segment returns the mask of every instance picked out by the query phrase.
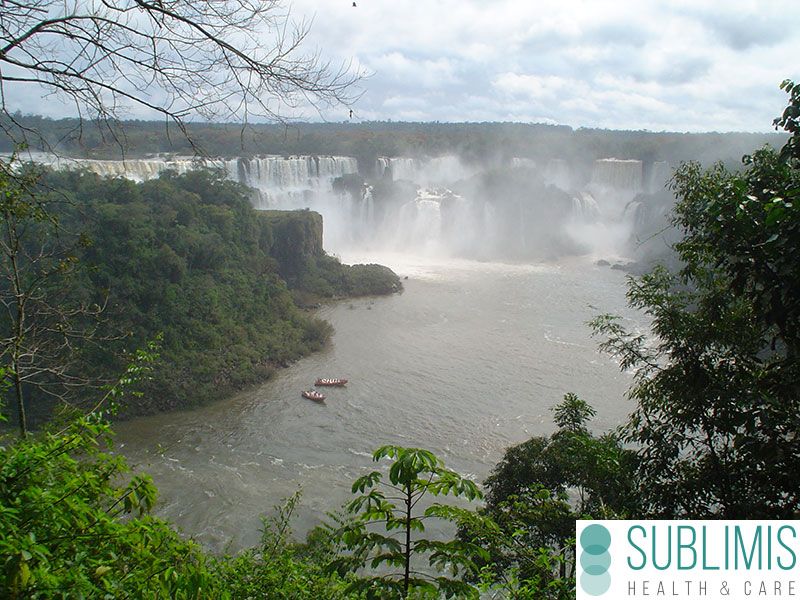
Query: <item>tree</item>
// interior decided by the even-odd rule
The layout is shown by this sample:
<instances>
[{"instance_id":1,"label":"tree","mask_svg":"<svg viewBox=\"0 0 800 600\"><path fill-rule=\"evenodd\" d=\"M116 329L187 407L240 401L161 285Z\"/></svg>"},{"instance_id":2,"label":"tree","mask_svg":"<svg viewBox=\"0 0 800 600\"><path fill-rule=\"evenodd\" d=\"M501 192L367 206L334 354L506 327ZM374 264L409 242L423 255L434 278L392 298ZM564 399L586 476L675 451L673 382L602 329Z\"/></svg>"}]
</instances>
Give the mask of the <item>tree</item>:
<instances>
[{"instance_id":1,"label":"tree","mask_svg":"<svg viewBox=\"0 0 800 600\"><path fill-rule=\"evenodd\" d=\"M97 318L102 311L102 300L85 293L81 299L72 294L71 286L76 267L75 251L86 241L78 235L72 239L58 226L58 220L50 209L55 199L40 188L38 173L26 169L13 175L0 168L0 305L0 360L5 363L17 414L20 434L25 436L28 428L27 401L32 389L41 396L67 403L79 387L86 391L92 379L75 367L82 344L90 339L99 342L109 336L95 336Z\"/></svg>"},{"instance_id":2,"label":"tree","mask_svg":"<svg viewBox=\"0 0 800 600\"><path fill-rule=\"evenodd\" d=\"M486 505L489 510L512 497L529 492L537 493L543 488L556 494L569 493L574 499L574 509L577 514L594 514L598 516L608 509L622 515L635 510L635 491L630 482L633 455L622 447L617 436L612 432L599 436L592 434L586 425L596 412L589 404L574 394L568 393L561 402L553 408L555 422L559 428L550 436L536 437L508 449L485 482L487 488Z\"/></svg>"},{"instance_id":3,"label":"tree","mask_svg":"<svg viewBox=\"0 0 800 600\"><path fill-rule=\"evenodd\" d=\"M4 126L15 135L36 134L19 125L6 104L10 89L31 83L72 104L81 118L92 117L117 139L116 120L133 105L161 115L187 135L186 122L191 116L247 122L254 118L280 119L284 113L306 103L316 106L352 102L352 85L361 77L346 65L336 69L315 54L303 54L301 47L308 33L308 23L293 24L280 0L207 0L199 3L182 0L125 0L113 3L102 0L32 0L28 2L6 1L0 10L0 111L9 120Z\"/></svg>"},{"instance_id":4,"label":"tree","mask_svg":"<svg viewBox=\"0 0 800 600\"><path fill-rule=\"evenodd\" d=\"M347 582L325 569L335 550L335 545L321 527L310 532L307 544L292 543L291 519L300 500L299 490L280 505L274 506L274 515L262 517L262 534L260 544L218 562L217 569L231 598L283 598L319 600L340 600L360 598L346 592Z\"/></svg>"},{"instance_id":5,"label":"tree","mask_svg":"<svg viewBox=\"0 0 800 600\"><path fill-rule=\"evenodd\" d=\"M712 518L791 518L800 507L800 487L796 475L800 466L800 325L800 275L795 258L800 250L800 214L797 203L800 186L800 165L796 157L798 101L797 88L788 81L782 86L791 93L789 107L776 122L792 135L781 153L767 146L744 158L742 171L732 173L719 164L706 171L693 162L679 167L672 184L678 198L673 222L684 231L684 239L675 246L684 267L676 274L659 267L641 278L629 280L628 304L647 313L655 340L627 332L614 317L604 316L594 321L595 330L608 338L603 347L620 358L621 368L636 370L629 395L638 405L625 429L625 438L637 447L640 488L646 514L667 517Z\"/></svg>"},{"instance_id":6,"label":"tree","mask_svg":"<svg viewBox=\"0 0 800 600\"><path fill-rule=\"evenodd\" d=\"M590 432L587 425L595 411L589 404L570 392L553 410L558 429L551 435L536 437L508 449L486 481L486 504L473 516L466 515L459 524L459 538L479 544L489 553L490 559L484 563L484 577L513 591L515 597L534 598L574 598L574 521L587 516L598 518L615 518L637 513L636 489L633 477L633 452L623 448L618 437L611 432L598 437Z\"/></svg>"},{"instance_id":7,"label":"tree","mask_svg":"<svg viewBox=\"0 0 800 600\"><path fill-rule=\"evenodd\" d=\"M398 597L406 598L411 590L421 593L443 593L447 597L477 597L477 590L462 581L444 576L434 577L413 568L412 560L427 555L430 566L438 570L450 569L454 575L474 569L472 557L481 550L470 543L457 540L441 541L418 537L425 529L425 521L431 518L450 519L458 513L447 506L435 503L422 510L418 505L426 496L451 495L473 500L481 497L481 493L473 482L444 467L443 462L427 450L388 445L374 451L373 460L392 459L388 474L389 483L384 482L382 472L374 471L357 479L352 486L352 492L360 494L347 507L353 518L337 529L335 535L342 543L347 553L331 563L331 567L343 574L364 568L377 569L381 567L395 568L399 570L360 579L351 585L351 590L366 591L369 597L381 598Z\"/></svg>"},{"instance_id":8,"label":"tree","mask_svg":"<svg viewBox=\"0 0 800 600\"><path fill-rule=\"evenodd\" d=\"M149 475L131 474L123 456L110 453L111 436L105 410L98 410L71 421L62 429L52 428L37 436L28 436L8 445L0 436L0 510L3 526L0 530L0 595L5 598L58 598L66 593L81 597L169 597L174 598L225 597L209 567L210 562L195 543L183 541L169 525L148 515L157 495ZM107 391L107 399L112 400L128 392L132 382L146 376L155 357L154 345L138 352L119 383ZM7 382L0 379L0 389Z\"/></svg>"}]
</instances>

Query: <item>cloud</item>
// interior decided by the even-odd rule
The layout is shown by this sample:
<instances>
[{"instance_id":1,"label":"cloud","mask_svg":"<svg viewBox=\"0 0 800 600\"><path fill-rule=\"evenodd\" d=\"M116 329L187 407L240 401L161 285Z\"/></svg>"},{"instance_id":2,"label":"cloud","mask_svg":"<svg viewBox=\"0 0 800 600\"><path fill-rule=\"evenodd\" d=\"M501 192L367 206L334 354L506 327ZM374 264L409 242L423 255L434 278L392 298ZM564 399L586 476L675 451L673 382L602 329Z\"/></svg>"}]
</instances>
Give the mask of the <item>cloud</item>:
<instances>
[{"instance_id":1,"label":"cloud","mask_svg":"<svg viewBox=\"0 0 800 600\"><path fill-rule=\"evenodd\" d=\"M770 130L773 117L785 107L785 96L777 87L785 77L799 77L791 58L800 55L800 29L794 0L730 0L723 5L716 0L498 0L489 3L484 0L358 0L355 9L350 0L292 0L294 18L314 18L306 46L334 63L353 61L373 74L361 83L364 93L354 108L358 119L545 121L578 126L663 130ZM340 106L322 113L322 119L347 119L349 110ZM18 99L21 107L35 105L27 98ZM321 118L314 110L306 111L307 118Z\"/></svg>"},{"instance_id":2,"label":"cloud","mask_svg":"<svg viewBox=\"0 0 800 600\"><path fill-rule=\"evenodd\" d=\"M364 61L364 65L375 73L377 77L403 82L413 81L417 85L426 88L437 88L460 82L456 72L458 68L454 60L447 58L412 58L399 51L394 51Z\"/></svg>"},{"instance_id":3,"label":"cloud","mask_svg":"<svg viewBox=\"0 0 800 600\"><path fill-rule=\"evenodd\" d=\"M564 94L569 83L564 78L553 76L522 75L516 73L508 72L499 75L492 83L493 87L503 93L515 96L523 96L533 100L552 99Z\"/></svg>"},{"instance_id":4,"label":"cloud","mask_svg":"<svg viewBox=\"0 0 800 600\"><path fill-rule=\"evenodd\" d=\"M758 4L741 4L738 10L720 10L718 6L709 6L697 5L680 11L684 14L700 23L716 38L735 51L745 51L756 46L774 46L791 37L796 31L798 23L796 5L779 0Z\"/></svg>"}]
</instances>

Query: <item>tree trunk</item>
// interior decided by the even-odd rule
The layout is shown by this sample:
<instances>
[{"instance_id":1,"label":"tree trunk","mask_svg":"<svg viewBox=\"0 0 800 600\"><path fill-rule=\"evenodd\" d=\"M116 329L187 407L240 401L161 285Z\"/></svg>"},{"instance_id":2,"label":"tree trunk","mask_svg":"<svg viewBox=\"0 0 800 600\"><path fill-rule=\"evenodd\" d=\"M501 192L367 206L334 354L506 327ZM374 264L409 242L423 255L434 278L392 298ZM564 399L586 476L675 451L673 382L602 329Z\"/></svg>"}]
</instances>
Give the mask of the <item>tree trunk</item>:
<instances>
[{"instance_id":1,"label":"tree trunk","mask_svg":"<svg viewBox=\"0 0 800 600\"><path fill-rule=\"evenodd\" d=\"M27 434L27 427L21 376L19 371L20 365L21 347L24 333L24 325L26 317L26 307L17 258L20 244L16 229L11 230L9 225L9 237L11 241L9 248L13 249L9 256L12 270L12 282L16 305L16 321L13 325L14 331L14 344L11 367L13 368L14 388L17 407L20 436L24 438ZM6 222L11 224L10 215L6 212Z\"/></svg>"},{"instance_id":2,"label":"tree trunk","mask_svg":"<svg viewBox=\"0 0 800 600\"><path fill-rule=\"evenodd\" d=\"M21 379L15 367L14 374L14 385L16 401L18 413L18 421L20 434L21 438L27 436L27 428L26 417Z\"/></svg>"},{"instance_id":3,"label":"tree trunk","mask_svg":"<svg viewBox=\"0 0 800 600\"><path fill-rule=\"evenodd\" d=\"M404 584L403 599L408 596L410 577L411 536L411 529L412 493L410 483L406 488L406 497L405 501L406 505L406 527L405 554L404 577Z\"/></svg>"}]
</instances>

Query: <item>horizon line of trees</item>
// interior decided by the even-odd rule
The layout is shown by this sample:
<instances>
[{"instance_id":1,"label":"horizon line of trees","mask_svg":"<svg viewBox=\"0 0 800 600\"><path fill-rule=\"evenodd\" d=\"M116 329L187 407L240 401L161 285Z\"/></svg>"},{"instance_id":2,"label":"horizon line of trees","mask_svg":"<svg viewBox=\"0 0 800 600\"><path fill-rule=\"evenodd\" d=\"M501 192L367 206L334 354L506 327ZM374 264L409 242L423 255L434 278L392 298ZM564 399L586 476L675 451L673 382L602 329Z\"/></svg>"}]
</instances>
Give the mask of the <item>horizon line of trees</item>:
<instances>
[{"instance_id":1,"label":"horizon line of trees","mask_svg":"<svg viewBox=\"0 0 800 600\"><path fill-rule=\"evenodd\" d=\"M716 132L690 133L606 130L537 124L511 123L411 123L377 122L365 124L337 123L250 123L245 131L229 123L185 123L188 138L171 136L163 130L163 124L151 121L126 121L119 123L125 132L124 146L104 135L102 129L73 119L51 119L34 116L19 115L3 126L5 134L0 137L0 152L12 152L24 130L37 130L43 141L32 140L30 147L36 150L56 150L78 158L118 158L162 153L216 156L250 156L258 154L318 154L351 156L358 159L360 172L370 176L377 156L408 156L417 157L456 154L466 161L477 164L518 157L545 160L552 158L573 158L578 161L589 162L598 158L614 157L624 159L636 158L649 162L662 160L675 164L685 160L698 160L705 164L721 160L732 167L751 147L769 144L777 148L785 142L785 135L777 133Z\"/></svg>"}]
</instances>

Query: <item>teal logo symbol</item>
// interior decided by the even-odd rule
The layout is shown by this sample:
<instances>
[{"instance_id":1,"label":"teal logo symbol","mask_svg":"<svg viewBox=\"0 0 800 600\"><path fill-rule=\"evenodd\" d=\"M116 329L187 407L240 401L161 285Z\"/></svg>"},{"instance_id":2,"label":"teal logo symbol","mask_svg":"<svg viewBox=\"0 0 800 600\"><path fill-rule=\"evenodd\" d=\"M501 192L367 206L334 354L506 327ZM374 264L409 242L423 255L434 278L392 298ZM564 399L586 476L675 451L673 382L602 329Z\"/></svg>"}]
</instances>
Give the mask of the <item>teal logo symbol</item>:
<instances>
[{"instance_id":1,"label":"teal logo symbol","mask_svg":"<svg viewBox=\"0 0 800 600\"><path fill-rule=\"evenodd\" d=\"M583 529L579 541L581 549L580 562L582 569L582 573L580 577L580 585L583 591L592 596L599 596L608 591L611 583L611 578L608 572L611 562L611 556L609 552L611 541L611 536L607 528L599 524L593 524Z\"/></svg>"}]
</instances>

